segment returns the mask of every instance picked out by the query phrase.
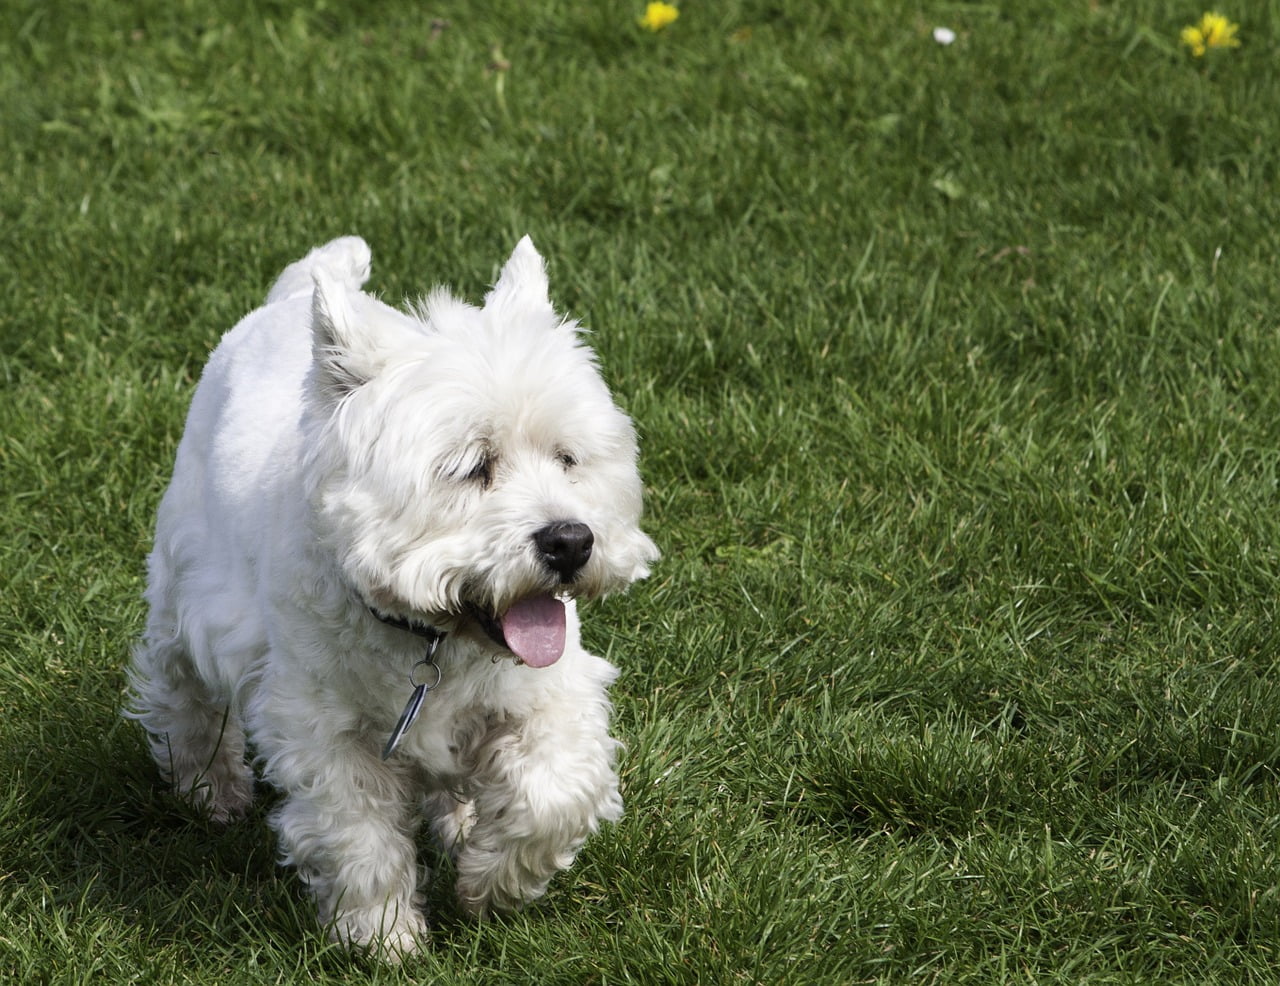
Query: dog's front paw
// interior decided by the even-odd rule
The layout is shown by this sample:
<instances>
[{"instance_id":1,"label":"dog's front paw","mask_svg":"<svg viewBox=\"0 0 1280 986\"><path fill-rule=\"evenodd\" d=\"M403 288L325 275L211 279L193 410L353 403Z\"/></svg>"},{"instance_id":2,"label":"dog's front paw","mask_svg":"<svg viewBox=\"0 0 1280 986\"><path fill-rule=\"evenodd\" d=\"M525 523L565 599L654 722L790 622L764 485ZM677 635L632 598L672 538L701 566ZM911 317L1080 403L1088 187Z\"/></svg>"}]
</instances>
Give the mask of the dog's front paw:
<instances>
[{"instance_id":1,"label":"dog's front paw","mask_svg":"<svg viewBox=\"0 0 1280 986\"><path fill-rule=\"evenodd\" d=\"M333 940L395 964L422 948L428 936L428 926L423 916L415 909L398 912L393 916L384 908L367 908L342 912L331 926L329 937Z\"/></svg>"},{"instance_id":2,"label":"dog's front paw","mask_svg":"<svg viewBox=\"0 0 1280 986\"><path fill-rule=\"evenodd\" d=\"M521 908L526 901L512 896L510 893L480 879L467 879L460 876L456 886L456 895L460 907L465 914L474 920L483 922L497 916L513 913Z\"/></svg>"},{"instance_id":3,"label":"dog's front paw","mask_svg":"<svg viewBox=\"0 0 1280 986\"><path fill-rule=\"evenodd\" d=\"M568 848L526 842L514 845L505 850L484 850L467 845L458 856L456 890L458 901L465 913L479 921L498 915L512 913L544 894L551 879L556 873L571 866L576 855L576 844Z\"/></svg>"}]
</instances>

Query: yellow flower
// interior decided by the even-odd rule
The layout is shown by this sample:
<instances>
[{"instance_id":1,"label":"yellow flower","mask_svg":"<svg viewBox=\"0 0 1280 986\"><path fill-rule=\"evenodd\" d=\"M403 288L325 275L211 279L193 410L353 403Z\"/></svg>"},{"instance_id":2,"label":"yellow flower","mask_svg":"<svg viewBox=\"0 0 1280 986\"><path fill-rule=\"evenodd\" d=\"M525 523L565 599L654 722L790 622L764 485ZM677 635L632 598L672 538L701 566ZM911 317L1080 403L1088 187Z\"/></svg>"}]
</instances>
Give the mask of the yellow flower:
<instances>
[{"instance_id":1,"label":"yellow flower","mask_svg":"<svg viewBox=\"0 0 1280 986\"><path fill-rule=\"evenodd\" d=\"M1215 12L1206 12L1198 24L1186 27L1180 33L1181 42L1188 47L1194 57L1202 57L1209 48L1230 48L1239 47L1240 43L1235 36L1239 24L1232 23L1225 17Z\"/></svg>"},{"instance_id":2,"label":"yellow flower","mask_svg":"<svg viewBox=\"0 0 1280 986\"><path fill-rule=\"evenodd\" d=\"M649 2L646 7L644 15L638 20L641 26L655 32L664 28L677 19L680 13L674 5L663 2Z\"/></svg>"}]
</instances>

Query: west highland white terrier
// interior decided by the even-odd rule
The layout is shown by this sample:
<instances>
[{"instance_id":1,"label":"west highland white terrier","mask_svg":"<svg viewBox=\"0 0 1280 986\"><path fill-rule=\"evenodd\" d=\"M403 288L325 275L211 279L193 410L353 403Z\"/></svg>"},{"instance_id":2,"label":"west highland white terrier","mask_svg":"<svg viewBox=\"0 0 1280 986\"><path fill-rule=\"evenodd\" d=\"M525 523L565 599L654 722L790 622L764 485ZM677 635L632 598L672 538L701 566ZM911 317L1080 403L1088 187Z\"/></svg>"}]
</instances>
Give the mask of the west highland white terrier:
<instances>
[{"instance_id":1,"label":"west highland white terrier","mask_svg":"<svg viewBox=\"0 0 1280 986\"><path fill-rule=\"evenodd\" d=\"M197 386L148 561L149 622L131 665L131 715L147 729L154 758L171 783L221 821L244 813L254 790L246 749L284 798L270 816L284 862L297 868L334 938L400 955L415 950L425 932L415 840L423 816L455 861L458 899L472 916L510 911L543 894L552 875L570 865L585 838L621 812L607 689L617 669L581 648L575 600L602 596L646 575L658 551L640 529L641 490L633 425L611 398L578 326L552 309L543 261L527 237L519 242L480 308L438 289L406 314L361 291L371 269L368 245L351 236L318 248L285 270L260 307L222 337Z\"/></svg>"}]
</instances>

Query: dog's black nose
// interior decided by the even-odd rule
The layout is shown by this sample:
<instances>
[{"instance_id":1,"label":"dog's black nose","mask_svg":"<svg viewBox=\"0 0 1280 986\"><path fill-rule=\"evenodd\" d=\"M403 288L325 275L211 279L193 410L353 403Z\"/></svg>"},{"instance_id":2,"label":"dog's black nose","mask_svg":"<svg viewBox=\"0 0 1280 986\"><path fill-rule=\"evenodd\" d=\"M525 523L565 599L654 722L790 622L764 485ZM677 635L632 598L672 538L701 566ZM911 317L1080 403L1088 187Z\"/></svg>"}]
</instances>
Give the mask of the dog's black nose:
<instances>
[{"instance_id":1,"label":"dog's black nose","mask_svg":"<svg viewBox=\"0 0 1280 986\"><path fill-rule=\"evenodd\" d=\"M555 522L535 532L533 539L541 555L542 561L552 570L559 574L562 582L571 582L590 557L595 537L587 525L576 522Z\"/></svg>"}]
</instances>

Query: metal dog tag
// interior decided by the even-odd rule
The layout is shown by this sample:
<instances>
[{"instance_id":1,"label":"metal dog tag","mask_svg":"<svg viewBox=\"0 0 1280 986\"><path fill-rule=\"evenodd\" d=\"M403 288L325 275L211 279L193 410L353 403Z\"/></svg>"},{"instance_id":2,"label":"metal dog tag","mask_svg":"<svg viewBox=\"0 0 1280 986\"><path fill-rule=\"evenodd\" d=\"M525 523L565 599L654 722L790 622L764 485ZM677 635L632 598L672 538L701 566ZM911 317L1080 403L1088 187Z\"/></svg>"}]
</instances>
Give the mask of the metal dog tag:
<instances>
[{"instance_id":1,"label":"metal dog tag","mask_svg":"<svg viewBox=\"0 0 1280 986\"><path fill-rule=\"evenodd\" d=\"M421 666L434 671L435 679L429 683L414 683L414 674L410 673L410 682L414 687L409 699L394 728L383 750L382 757L384 761L390 757L404 736L412 726L418 716L427 693L439 685L441 678L441 670L429 657L414 664L414 671Z\"/></svg>"}]
</instances>

